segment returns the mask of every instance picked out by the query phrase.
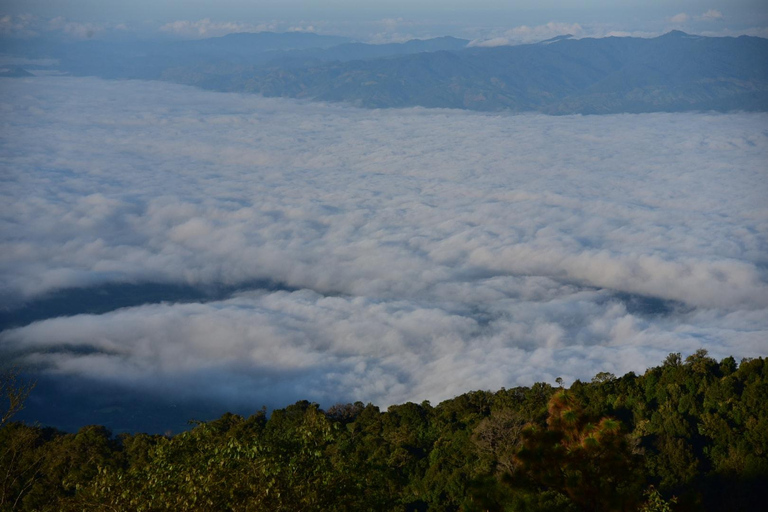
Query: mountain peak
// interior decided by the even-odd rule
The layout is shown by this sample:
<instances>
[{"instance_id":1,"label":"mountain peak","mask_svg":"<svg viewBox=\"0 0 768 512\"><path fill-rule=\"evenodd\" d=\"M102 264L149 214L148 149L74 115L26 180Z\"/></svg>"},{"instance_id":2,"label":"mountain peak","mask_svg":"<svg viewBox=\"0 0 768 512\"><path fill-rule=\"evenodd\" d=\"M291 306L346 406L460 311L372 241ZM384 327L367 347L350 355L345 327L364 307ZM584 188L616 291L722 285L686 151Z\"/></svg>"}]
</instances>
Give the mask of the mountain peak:
<instances>
[{"instance_id":1,"label":"mountain peak","mask_svg":"<svg viewBox=\"0 0 768 512\"><path fill-rule=\"evenodd\" d=\"M666 33L661 36L662 37L668 37L672 38L672 37L676 38L691 37L690 35L682 31L678 30L673 30L671 31Z\"/></svg>"},{"instance_id":2,"label":"mountain peak","mask_svg":"<svg viewBox=\"0 0 768 512\"><path fill-rule=\"evenodd\" d=\"M542 41L539 42L539 44L549 44L564 40L572 39L575 37L571 34L566 34L564 35L559 35L549 39Z\"/></svg>"}]
</instances>

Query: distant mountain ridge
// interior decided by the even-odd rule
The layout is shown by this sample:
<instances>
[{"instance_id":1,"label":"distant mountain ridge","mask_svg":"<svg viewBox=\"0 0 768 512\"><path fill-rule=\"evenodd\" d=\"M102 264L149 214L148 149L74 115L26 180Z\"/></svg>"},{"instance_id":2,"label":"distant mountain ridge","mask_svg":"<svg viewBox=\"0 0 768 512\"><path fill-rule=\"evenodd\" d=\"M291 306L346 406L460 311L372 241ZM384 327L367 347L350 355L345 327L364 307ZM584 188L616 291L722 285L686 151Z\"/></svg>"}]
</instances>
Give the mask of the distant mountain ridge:
<instances>
[{"instance_id":1,"label":"distant mountain ridge","mask_svg":"<svg viewBox=\"0 0 768 512\"><path fill-rule=\"evenodd\" d=\"M243 89L268 95L350 102L359 106L376 108L417 106L456 108L489 111L537 111L554 114L713 110L768 110L768 40L754 37L720 38L690 36L681 32L672 32L653 39L626 38L582 39L561 38L542 44L486 48L476 47L450 52L421 53L385 59L327 64L295 70L268 69L255 72Z\"/></svg>"},{"instance_id":2,"label":"distant mountain ridge","mask_svg":"<svg viewBox=\"0 0 768 512\"><path fill-rule=\"evenodd\" d=\"M6 65L4 66L0 66L0 77L11 77L15 78L20 77L30 77L34 75L26 70L19 66L11 65Z\"/></svg>"},{"instance_id":3,"label":"distant mountain ridge","mask_svg":"<svg viewBox=\"0 0 768 512\"><path fill-rule=\"evenodd\" d=\"M534 44L490 47L469 46L469 41L448 37L379 45L356 43L344 38L299 33L277 34L272 33L238 34L203 40L156 43L106 43L90 42L36 49L29 57L59 59L61 69L74 75L92 75L108 78L159 79L221 91L250 92L271 96L342 102L366 108L413 107L455 108L485 111L536 111L551 114L606 114L610 113L706 110L725 110L768 111L768 39L753 37L704 37L674 31L655 38L612 37L575 39L568 34Z\"/></svg>"},{"instance_id":4,"label":"distant mountain ridge","mask_svg":"<svg viewBox=\"0 0 768 512\"><path fill-rule=\"evenodd\" d=\"M6 53L32 59L54 59L58 61L60 70L78 76L96 76L112 79L127 79L168 80L199 85L225 83L233 76L258 69L279 67L298 68L329 62L345 62L353 60L364 60L429 51L458 50L466 47L470 41L451 37L443 37L386 44L370 44L355 42L345 37L320 35L312 33L293 32L285 33L259 32L255 33L235 33L220 37L196 40L115 42L87 41L65 44L43 41L22 41L0 38L0 44Z\"/></svg>"}]
</instances>

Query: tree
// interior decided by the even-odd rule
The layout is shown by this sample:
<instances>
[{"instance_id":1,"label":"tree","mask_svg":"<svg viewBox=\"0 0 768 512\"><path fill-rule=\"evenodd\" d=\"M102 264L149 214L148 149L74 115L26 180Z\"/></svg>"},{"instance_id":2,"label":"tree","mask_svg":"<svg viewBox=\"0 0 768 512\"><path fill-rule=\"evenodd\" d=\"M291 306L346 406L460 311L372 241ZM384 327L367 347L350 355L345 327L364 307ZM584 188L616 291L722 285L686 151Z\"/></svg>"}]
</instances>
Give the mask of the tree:
<instances>
[{"instance_id":1,"label":"tree","mask_svg":"<svg viewBox=\"0 0 768 512\"><path fill-rule=\"evenodd\" d=\"M597 511L634 510L637 506L639 490L636 474L633 470L635 461L621 422L608 416L593 422L584 414L580 405L569 391L560 391L550 399L547 429L536 425L529 425L522 433L522 447L516 456L521 467L516 476L528 479L542 488L557 491L569 497L572 502L583 510Z\"/></svg>"},{"instance_id":2,"label":"tree","mask_svg":"<svg viewBox=\"0 0 768 512\"><path fill-rule=\"evenodd\" d=\"M37 383L27 381L20 376L20 370L16 366L9 369L0 370L0 428L4 425L17 413L23 409L26 400Z\"/></svg>"},{"instance_id":3,"label":"tree","mask_svg":"<svg viewBox=\"0 0 768 512\"><path fill-rule=\"evenodd\" d=\"M673 507L678 501L676 497L672 497L669 501L665 500L658 490L651 485L644 494L646 498L646 502L641 505L640 512L673 512Z\"/></svg>"},{"instance_id":4,"label":"tree","mask_svg":"<svg viewBox=\"0 0 768 512\"><path fill-rule=\"evenodd\" d=\"M518 464L515 456L520 448L521 434L527 422L522 415L513 410L505 409L494 413L480 422L474 430L472 440L478 452L491 460L494 466L503 472L513 472Z\"/></svg>"}]
</instances>

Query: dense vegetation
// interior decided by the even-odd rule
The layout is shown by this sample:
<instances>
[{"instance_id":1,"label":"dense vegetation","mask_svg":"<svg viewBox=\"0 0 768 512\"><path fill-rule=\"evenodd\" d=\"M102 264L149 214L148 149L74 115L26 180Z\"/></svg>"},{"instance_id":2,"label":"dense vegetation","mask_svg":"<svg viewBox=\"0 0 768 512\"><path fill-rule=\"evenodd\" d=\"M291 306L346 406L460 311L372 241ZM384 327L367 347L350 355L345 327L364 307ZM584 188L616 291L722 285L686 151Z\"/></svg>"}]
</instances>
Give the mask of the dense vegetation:
<instances>
[{"instance_id":1,"label":"dense vegetation","mask_svg":"<svg viewBox=\"0 0 768 512\"><path fill-rule=\"evenodd\" d=\"M664 363L640 376L631 373L619 378L602 372L589 383L575 382L568 390L540 383L527 387L468 393L437 405L406 403L381 411L376 406L359 403L334 406L325 411L310 402L300 402L267 416L263 410L248 418L229 414L172 437L142 434L113 436L106 428L90 425L73 434L8 421L0 430L0 510L435 510L604 511L615 510L760 510L768 498L768 359L715 361L702 350L683 360L679 354L671 354Z\"/></svg>"}]
</instances>

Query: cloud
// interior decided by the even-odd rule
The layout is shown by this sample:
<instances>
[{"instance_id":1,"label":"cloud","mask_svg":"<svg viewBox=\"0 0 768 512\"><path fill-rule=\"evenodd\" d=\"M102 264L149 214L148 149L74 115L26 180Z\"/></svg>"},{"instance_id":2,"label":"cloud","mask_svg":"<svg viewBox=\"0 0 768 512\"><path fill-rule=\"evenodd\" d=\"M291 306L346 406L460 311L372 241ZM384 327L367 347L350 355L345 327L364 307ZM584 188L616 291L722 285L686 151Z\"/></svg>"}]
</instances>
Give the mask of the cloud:
<instances>
[{"instance_id":1,"label":"cloud","mask_svg":"<svg viewBox=\"0 0 768 512\"><path fill-rule=\"evenodd\" d=\"M378 44L401 43L411 40L418 39L426 39L434 37L431 31L436 28L427 23L398 17L399 18L385 18L360 25L360 29L369 28L372 32L366 33L361 33L362 39L369 44Z\"/></svg>"},{"instance_id":2,"label":"cloud","mask_svg":"<svg viewBox=\"0 0 768 512\"><path fill-rule=\"evenodd\" d=\"M105 32L106 28L105 24L97 23L82 22L70 21L63 17L59 17L49 20L49 30L55 30L60 31L72 38L77 39L91 39Z\"/></svg>"},{"instance_id":3,"label":"cloud","mask_svg":"<svg viewBox=\"0 0 768 512\"><path fill-rule=\"evenodd\" d=\"M765 161L768 156L768 117L764 114L663 114L553 117L420 109L369 111L349 107L210 92L165 83L103 81L90 78L40 77L3 82L4 141L0 151L0 304L8 310L58 290L110 283L180 283L198 286L244 286L258 279L279 282L286 290L248 290L204 303L148 304L101 314L52 318L0 333L2 351L53 376L94 378L135 387L254 403L308 398L327 404L340 400L370 400L382 405L409 400L440 400L471 389L507 387L542 380L589 378L598 371L641 371L674 350L689 354L702 346L718 357L767 355L764 342L768 327L768 218Z\"/></svg>"},{"instance_id":4,"label":"cloud","mask_svg":"<svg viewBox=\"0 0 768 512\"><path fill-rule=\"evenodd\" d=\"M383 26L386 31L391 32L395 32L399 26L405 23L404 18L400 17L398 18L385 18L380 20L381 25Z\"/></svg>"},{"instance_id":5,"label":"cloud","mask_svg":"<svg viewBox=\"0 0 768 512\"><path fill-rule=\"evenodd\" d=\"M490 39L484 40L479 40L471 41L468 46L473 47L491 47L508 46L514 44L509 38L505 37L495 37Z\"/></svg>"},{"instance_id":6,"label":"cloud","mask_svg":"<svg viewBox=\"0 0 768 512\"><path fill-rule=\"evenodd\" d=\"M684 24L688 22L693 18L695 21L704 22L721 21L724 19L722 13L717 10L711 9L703 13L692 17L686 13L681 12L667 19L668 22L676 24Z\"/></svg>"},{"instance_id":7,"label":"cloud","mask_svg":"<svg viewBox=\"0 0 768 512\"><path fill-rule=\"evenodd\" d=\"M689 16L685 13L681 12L669 18L668 19L669 22L679 24L685 23L689 20Z\"/></svg>"},{"instance_id":8,"label":"cloud","mask_svg":"<svg viewBox=\"0 0 768 512\"><path fill-rule=\"evenodd\" d=\"M586 35L586 32L579 23L573 23L550 22L544 25L532 26L523 25L506 30L498 36L485 40L476 40L471 42L470 46L486 47L505 46L510 45L536 42L552 38L557 36L569 34L575 37L582 37Z\"/></svg>"},{"instance_id":9,"label":"cloud","mask_svg":"<svg viewBox=\"0 0 768 512\"><path fill-rule=\"evenodd\" d=\"M697 19L701 21L716 21L724 19L723 14L717 10L711 9L698 16L697 15Z\"/></svg>"},{"instance_id":10,"label":"cloud","mask_svg":"<svg viewBox=\"0 0 768 512\"><path fill-rule=\"evenodd\" d=\"M140 23L121 23L84 21L74 20L61 16L50 18L43 18L29 14L9 15L0 15L0 35L13 38L22 38L26 39L36 37L46 38L50 41L62 41L100 39L123 39L127 37L148 37L148 30L156 32L157 24L147 21Z\"/></svg>"},{"instance_id":11,"label":"cloud","mask_svg":"<svg viewBox=\"0 0 768 512\"><path fill-rule=\"evenodd\" d=\"M300 24L298 25L293 25L286 30L289 32L299 32L312 33L317 32L317 28L310 24Z\"/></svg>"},{"instance_id":12,"label":"cloud","mask_svg":"<svg viewBox=\"0 0 768 512\"><path fill-rule=\"evenodd\" d=\"M37 18L28 14L14 15L7 14L3 15L0 15L0 35L7 37L32 37L37 35L36 26Z\"/></svg>"},{"instance_id":13,"label":"cloud","mask_svg":"<svg viewBox=\"0 0 768 512\"><path fill-rule=\"evenodd\" d=\"M158 29L161 31L184 37L195 38L216 37L234 33L272 31L278 30L279 26L278 22L272 22L255 24L227 21L223 22L219 21L213 21L208 18L195 21L181 20L170 22L163 25ZM314 31L313 27L293 26L286 29L289 31Z\"/></svg>"}]
</instances>

